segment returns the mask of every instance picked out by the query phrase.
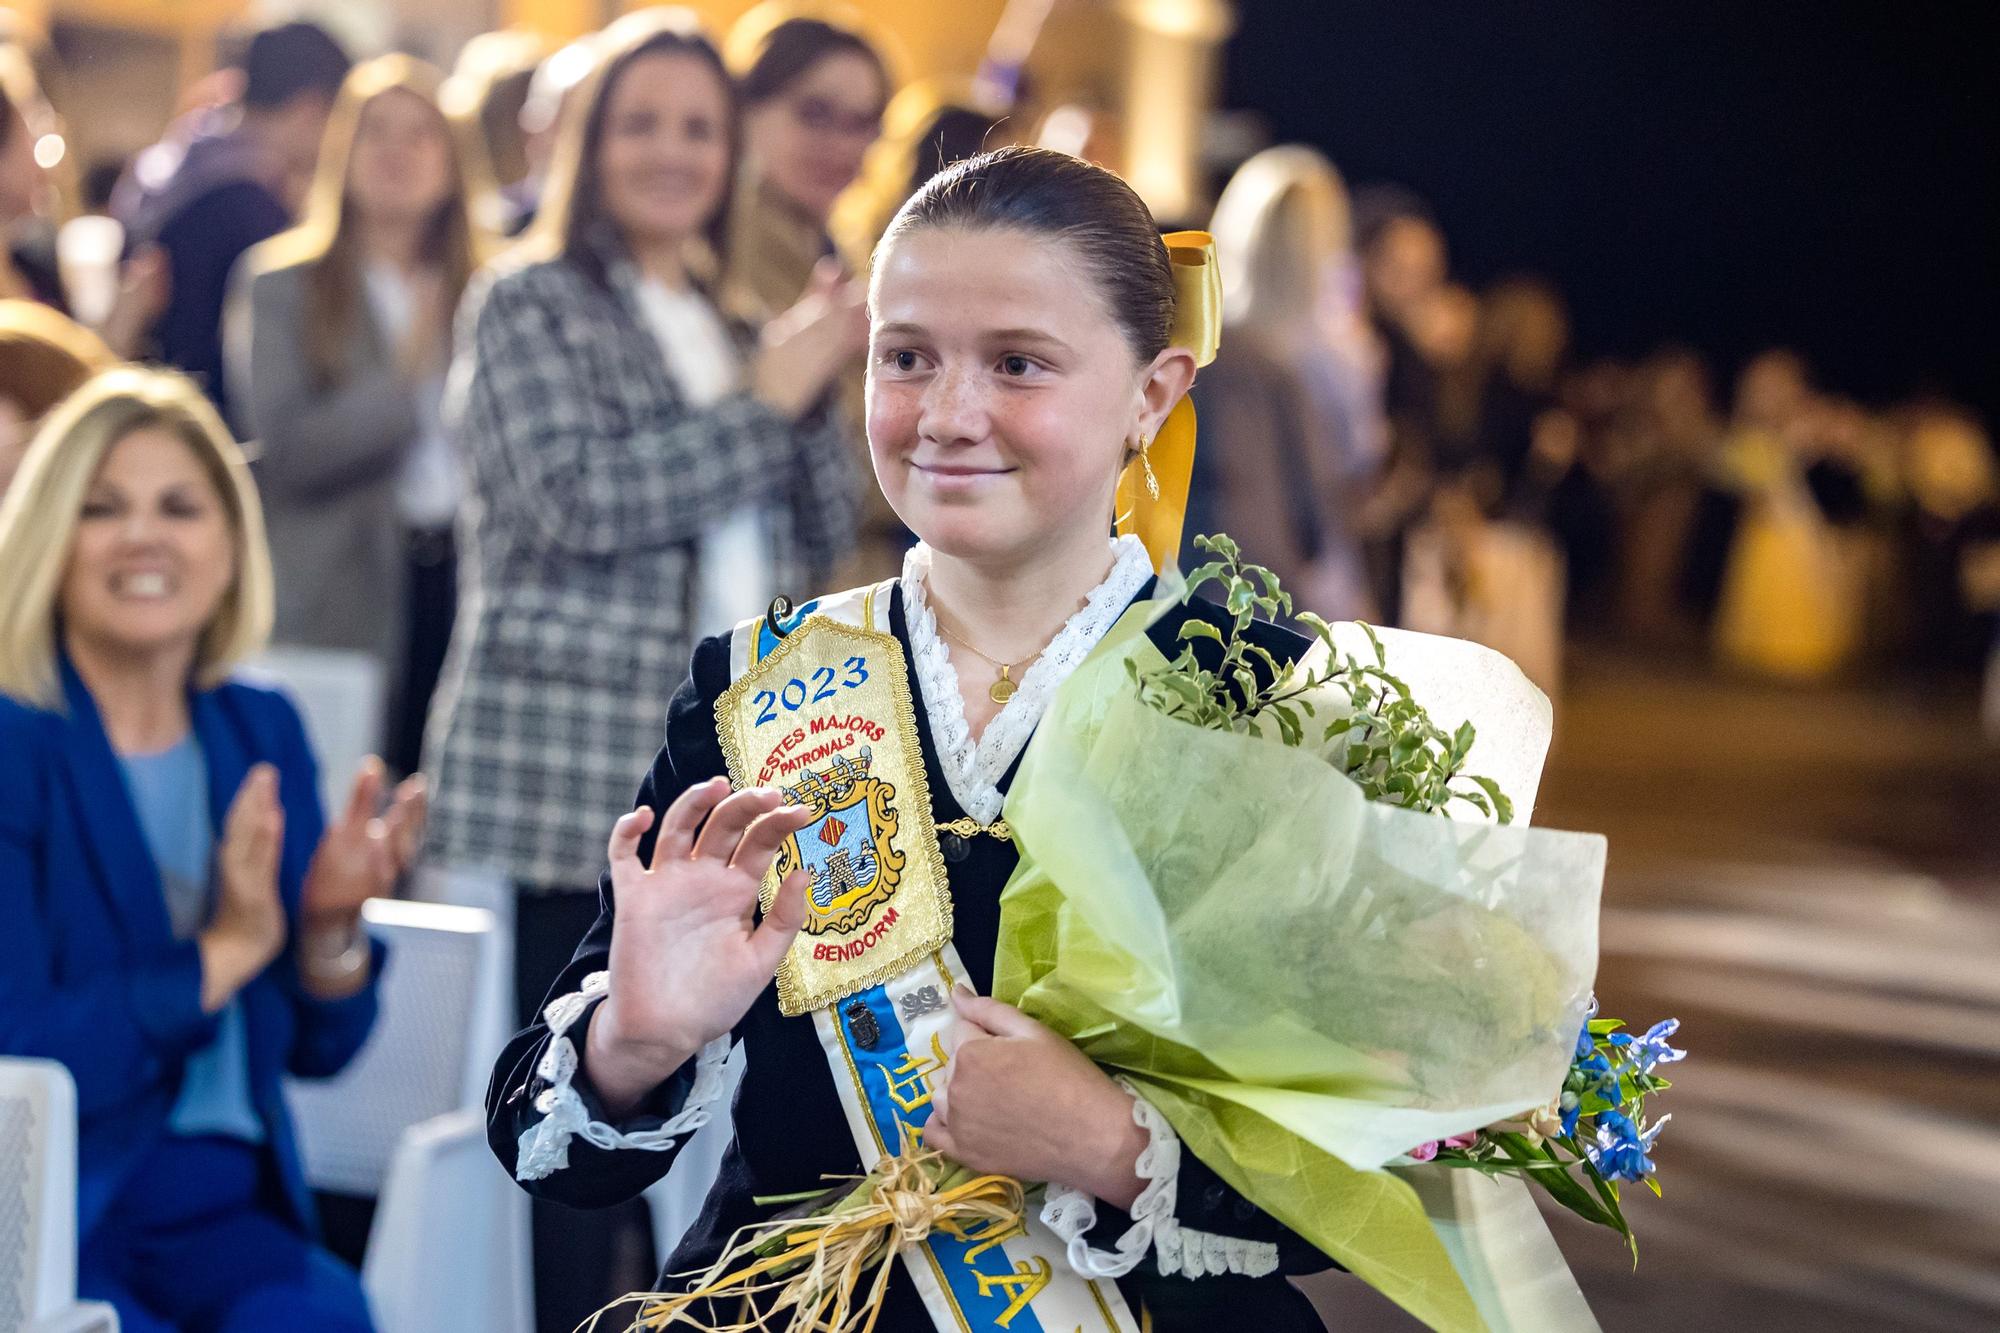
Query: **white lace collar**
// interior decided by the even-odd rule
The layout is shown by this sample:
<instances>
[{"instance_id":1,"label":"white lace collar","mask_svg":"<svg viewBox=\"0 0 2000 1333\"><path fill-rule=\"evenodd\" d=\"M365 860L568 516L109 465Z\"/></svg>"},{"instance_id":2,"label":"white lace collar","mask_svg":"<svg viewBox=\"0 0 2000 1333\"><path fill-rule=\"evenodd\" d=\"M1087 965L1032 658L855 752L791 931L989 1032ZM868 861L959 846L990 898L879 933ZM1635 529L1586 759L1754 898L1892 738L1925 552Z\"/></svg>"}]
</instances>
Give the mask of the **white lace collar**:
<instances>
[{"instance_id":1,"label":"white lace collar","mask_svg":"<svg viewBox=\"0 0 2000 1333\"><path fill-rule=\"evenodd\" d=\"M1113 566L1105 580L1097 586L1020 679L1018 689L987 726L976 745L971 739L956 671L927 600L926 583L931 561L931 549L920 543L907 553L900 582L907 629L932 741L951 794L964 812L984 823L999 818L1005 798L997 786L1021 752L1044 713L1051 695L1109 630L1154 572L1142 541L1129 535L1112 540Z\"/></svg>"}]
</instances>

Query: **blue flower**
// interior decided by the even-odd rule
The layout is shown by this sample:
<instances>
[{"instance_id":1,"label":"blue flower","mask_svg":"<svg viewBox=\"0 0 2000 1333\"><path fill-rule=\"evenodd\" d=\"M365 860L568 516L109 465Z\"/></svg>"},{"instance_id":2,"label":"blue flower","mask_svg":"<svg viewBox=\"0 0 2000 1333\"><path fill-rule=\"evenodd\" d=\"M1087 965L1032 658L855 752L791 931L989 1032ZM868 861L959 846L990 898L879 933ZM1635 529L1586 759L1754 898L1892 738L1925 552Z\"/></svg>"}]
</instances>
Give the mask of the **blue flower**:
<instances>
[{"instance_id":1,"label":"blue flower","mask_svg":"<svg viewBox=\"0 0 2000 1333\"><path fill-rule=\"evenodd\" d=\"M1643 1035L1624 1033L1611 1034L1607 1041L1621 1054L1621 1061L1637 1074L1651 1074L1657 1065L1677 1062L1685 1058L1687 1051L1671 1047L1666 1040L1679 1030L1679 1019L1670 1018L1655 1024Z\"/></svg>"},{"instance_id":2,"label":"blue flower","mask_svg":"<svg viewBox=\"0 0 2000 1333\"><path fill-rule=\"evenodd\" d=\"M1648 1154L1669 1117L1662 1117L1660 1121L1642 1130L1628 1117L1616 1111L1604 1111L1595 1116L1595 1139L1585 1143L1586 1155L1599 1174L1608 1180L1636 1182L1652 1174L1656 1167Z\"/></svg>"},{"instance_id":3,"label":"blue flower","mask_svg":"<svg viewBox=\"0 0 2000 1333\"><path fill-rule=\"evenodd\" d=\"M1589 1029L1589 1023L1598 1014L1599 1006L1597 998L1593 994L1586 1009L1585 1020L1579 1031L1573 1059L1580 1060L1591 1054L1594 1047L1594 1039Z\"/></svg>"},{"instance_id":4,"label":"blue flower","mask_svg":"<svg viewBox=\"0 0 2000 1333\"><path fill-rule=\"evenodd\" d=\"M1561 1137L1569 1138L1574 1136L1581 1108L1581 1098L1574 1091L1565 1091L1560 1095Z\"/></svg>"},{"instance_id":5,"label":"blue flower","mask_svg":"<svg viewBox=\"0 0 2000 1333\"><path fill-rule=\"evenodd\" d=\"M1594 1093L1613 1106L1622 1105L1624 1098L1620 1083L1620 1070L1614 1067L1603 1052L1593 1050L1590 1054L1574 1061L1566 1086L1570 1091Z\"/></svg>"}]
</instances>

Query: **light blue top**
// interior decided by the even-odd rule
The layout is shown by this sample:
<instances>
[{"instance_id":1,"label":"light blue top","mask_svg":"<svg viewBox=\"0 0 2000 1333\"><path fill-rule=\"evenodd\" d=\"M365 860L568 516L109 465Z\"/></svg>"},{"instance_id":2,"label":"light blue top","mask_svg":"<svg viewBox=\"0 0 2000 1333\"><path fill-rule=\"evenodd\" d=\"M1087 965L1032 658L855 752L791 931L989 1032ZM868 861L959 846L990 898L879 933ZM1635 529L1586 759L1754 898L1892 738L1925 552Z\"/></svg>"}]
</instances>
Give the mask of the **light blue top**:
<instances>
[{"instance_id":1,"label":"light blue top","mask_svg":"<svg viewBox=\"0 0 2000 1333\"><path fill-rule=\"evenodd\" d=\"M173 747L157 753L120 755L120 762L148 847L157 866L175 939L193 939L206 925L214 909L214 825L210 809L206 761L192 731ZM233 998L219 1014L214 1037L186 1059L181 1090L168 1124L173 1132L181 1136L221 1135L260 1144L266 1135L250 1094L246 1032L241 1003Z\"/></svg>"}]
</instances>

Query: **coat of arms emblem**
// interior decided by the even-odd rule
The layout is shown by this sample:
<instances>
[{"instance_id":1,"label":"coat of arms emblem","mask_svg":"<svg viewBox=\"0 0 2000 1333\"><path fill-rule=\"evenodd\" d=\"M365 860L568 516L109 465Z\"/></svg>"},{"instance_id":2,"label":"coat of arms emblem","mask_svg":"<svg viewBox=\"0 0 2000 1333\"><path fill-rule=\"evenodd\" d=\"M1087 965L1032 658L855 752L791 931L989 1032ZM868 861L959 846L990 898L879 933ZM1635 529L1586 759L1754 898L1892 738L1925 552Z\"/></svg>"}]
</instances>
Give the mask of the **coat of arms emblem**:
<instances>
[{"instance_id":1,"label":"coat of arms emblem","mask_svg":"<svg viewBox=\"0 0 2000 1333\"><path fill-rule=\"evenodd\" d=\"M893 785L871 774L873 754L865 745L855 757L838 756L825 767L804 772L797 782L784 788L786 800L811 807L814 821L781 844L774 866L779 878L802 866L810 875L804 931L813 934L854 931L865 925L877 907L889 901L902 877L906 857L894 844L899 821Z\"/></svg>"}]
</instances>

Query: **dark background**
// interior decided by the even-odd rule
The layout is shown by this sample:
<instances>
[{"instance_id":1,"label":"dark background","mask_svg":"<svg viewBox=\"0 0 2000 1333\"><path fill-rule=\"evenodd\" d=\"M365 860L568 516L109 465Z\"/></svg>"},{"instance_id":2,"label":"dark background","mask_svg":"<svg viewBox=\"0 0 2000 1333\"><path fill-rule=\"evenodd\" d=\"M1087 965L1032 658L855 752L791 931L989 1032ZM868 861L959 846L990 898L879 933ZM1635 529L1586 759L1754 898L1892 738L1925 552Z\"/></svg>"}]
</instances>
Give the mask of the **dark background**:
<instances>
[{"instance_id":1,"label":"dark background","mask_svg":"<svg viewBox=\"0 0 2000 1333\"><path fill-rule=\"evenodd\" d=\"M1639 355L1670 339L1697 345L1726 378L1749 353L1779 343L1805 352L1825 387L1878 402L1929 388L1965 400L2000 426L2000 297L1993 88L2000 71L1976 4L1681 0L1675 3L1392 0L1240 0L1240 31L1229 47L1225 104L1261 113L1276 141L1304 140L1325 149L1352 185L1398 181L1428 198L1449 240L1455 277L1479 286L1510 271L1542 272L1566 292L1581 355Z\"/></svg>"}]
</instances>

